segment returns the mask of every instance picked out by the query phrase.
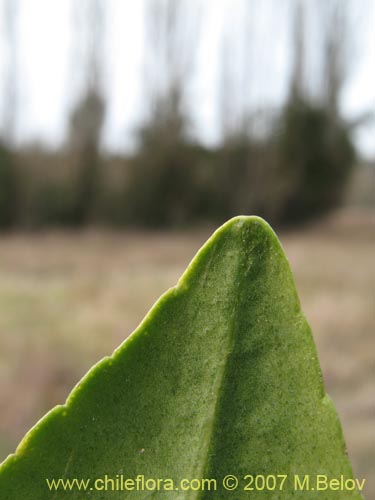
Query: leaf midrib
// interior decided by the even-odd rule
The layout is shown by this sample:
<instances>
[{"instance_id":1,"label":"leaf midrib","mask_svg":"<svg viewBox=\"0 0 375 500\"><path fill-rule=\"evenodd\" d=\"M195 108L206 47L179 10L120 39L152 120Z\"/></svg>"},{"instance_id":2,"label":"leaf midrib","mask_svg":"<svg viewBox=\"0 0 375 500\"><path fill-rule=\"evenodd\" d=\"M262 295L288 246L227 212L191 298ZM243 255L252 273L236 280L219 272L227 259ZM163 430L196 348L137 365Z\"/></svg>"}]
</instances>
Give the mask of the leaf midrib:
<instances>
[{"instance_id":1,"label":"leaf midrib","mask_svg":"<svg viewBox=\"0 0 375 500\"><path fill-rule=\"evenodd\" d=\"M225 350L223 350L222 362L220 365L220 369L213 385L211 386L214 394L216 395L210 409L210 415L206 420L208 424L200 455L200 467L196 472L194 478L200 479L206 477L210 462L210 452L212 448L213 438L214 432L216 428L221 404L224 394L224 384L230 364L230 358L236 338L236 333L238 330L236 322L239 303L236 303L228 323L227 334L226 333L227 342ZM237 293L232 293L238 290L238 277L243 278L241 267L241 263L243 259L243 254L237 250L236 257L233 267L234 272L230 282L231 286L227 287L226 300L231 303L233 297L237 297ZM196 492L187 492L186 500L201 500L206 492L201 490ZM210 260L209 267L212 264L213 258Z\"/></svg>"}]
</instances>

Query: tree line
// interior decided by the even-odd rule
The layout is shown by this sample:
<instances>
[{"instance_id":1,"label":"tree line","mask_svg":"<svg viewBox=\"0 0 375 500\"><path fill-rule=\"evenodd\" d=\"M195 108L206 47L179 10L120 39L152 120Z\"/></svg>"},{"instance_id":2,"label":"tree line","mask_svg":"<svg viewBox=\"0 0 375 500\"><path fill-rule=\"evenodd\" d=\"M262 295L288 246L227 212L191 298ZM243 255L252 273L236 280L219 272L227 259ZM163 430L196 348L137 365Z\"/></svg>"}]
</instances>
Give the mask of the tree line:
<instances>
[{"instance_id":1,"label":"tree line","mask_svg":"<svg viewBox=\"0 0 375 500\"><path fill-rule=\"evenodd\" d=\"M137 149L132 153L117 155L103 151L100 144L106 109L106 96L103 90L102 59L103 17L106 5L100 0L87 0L79 4L78 13L86 23L87 36L82 93L70 113L67 137L64 146L52 152L41 144L14 147L10 134L2 136L0 147L0 227L80 226L98 223L118 226L171 227L207 222L220 222L237 214L259 214L274 224L294 224L306 222L325 213L340 203L354 165L356 156L352 138L354 126L343 119L340 107L340 96L350 63L347 50L350 33L348 25L349 3L338 0L307 2L300 0L289 1L291 70L287 95L283 104L276 109L253 109L246 98L257 79L257 67L252 64L252 23L256 17L256 0L246 2L240 52L242 58L239 72L230 67L231 55L234 49L230 38L223 36L223 60L220 79L221 140L215 145L209 146L192 132L186 88L195 66L203 29L198 9L186 0L147 0L145 14L146 49L145 64L145 98L147 113L137 131ZM309 76L307 30L313 4L319 24L319 78L312 80ZM11 132L16 106L14 92L16 72L10 63L8 74L7 131ZM14 52L15 0L8 0L8 41L10 53Z\"/></svg>"}]
</instances>

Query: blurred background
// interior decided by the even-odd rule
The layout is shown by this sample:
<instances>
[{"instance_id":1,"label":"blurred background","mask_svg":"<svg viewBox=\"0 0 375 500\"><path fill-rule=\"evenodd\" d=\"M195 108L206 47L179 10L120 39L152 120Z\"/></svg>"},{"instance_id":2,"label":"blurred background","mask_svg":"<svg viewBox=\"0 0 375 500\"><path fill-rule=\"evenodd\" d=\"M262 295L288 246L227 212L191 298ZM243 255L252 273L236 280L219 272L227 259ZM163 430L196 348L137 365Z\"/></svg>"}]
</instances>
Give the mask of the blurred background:
<instances>
[{"instance_id":1,"label":"blurred background","mask_svg":"<svg viewBox=\"0 0 375 500\"><path fill-rule=\"evenodd\" d=\"M367 495L375 497L374 370L374 288L375 56L375 0L54 0L0 0L0 461L13 450L27 429L52 406L63 402L73 386L93 363L110 352L135 328L160 293L174 284L192 257L218 224L237 214L256 214L265 217L277 230L294 271L302 305L314 331L326 386L338 409L356 476L367 477Z\"/></svg>"}]
</instances>

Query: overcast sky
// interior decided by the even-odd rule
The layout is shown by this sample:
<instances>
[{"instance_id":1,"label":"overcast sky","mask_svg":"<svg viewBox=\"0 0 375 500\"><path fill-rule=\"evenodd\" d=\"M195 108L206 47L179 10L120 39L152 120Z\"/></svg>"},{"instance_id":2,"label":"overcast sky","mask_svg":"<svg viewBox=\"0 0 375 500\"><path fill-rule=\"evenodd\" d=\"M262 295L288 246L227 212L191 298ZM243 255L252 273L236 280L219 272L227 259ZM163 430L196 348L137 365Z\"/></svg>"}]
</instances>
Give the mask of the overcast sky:
<instances>
[{"instance_id":1,"label":"overcast sky","mask_svg":"<svg viewBox=\"0 0 375 500\"><path fill-rule=\"evenodd\" d=\"M18 142L41 139L53 145L59 144L65 136L67 115L82 82L82 59L79 49L79 37L77 31L77 0L12 0L18 4L17 31L18 40L17 49L18 72L16 137ZM131 144L133 127L140 122L145 107L143 79L144 71L144 0L103 0L106 7L104 47L103 85L108 101L104 140L106 146L121 151ZM244 0L190 0L191 6L200 4L202 15L199 52L188 90L190 109L195 117L194 124L196 130L208 143L216 141L220 131L217 107L219 96L220 61L223 53L222 35L224 27L233 35L241 20L241 6ZM253 50L262 54L257 83L251 90L251 99L255 108L279 106L287 90L287 75L291 60L288 24L282 20L287 14L283 6L283 0L251 0L263 8L256 9L251 28L258 33ZM352 52L352 67L342 95L342 108L345 116L351 118L370 110L375 111L375 0L356 0L364 15L356 15L356 37ZM375 131L373 125L357 130L357 144L366 156L375 156ZM4 83L7 69L7 56L6 47L1 39L0 54L0 81ZM4 0L0 0L0 25L2 34L6 28L3 14ZM0 102L0 119L4 108L4 98ZM280 11L275 13L274 5L280 5ZM235 70L235 61L230 61Z\"/></svg>"}]
</instances>

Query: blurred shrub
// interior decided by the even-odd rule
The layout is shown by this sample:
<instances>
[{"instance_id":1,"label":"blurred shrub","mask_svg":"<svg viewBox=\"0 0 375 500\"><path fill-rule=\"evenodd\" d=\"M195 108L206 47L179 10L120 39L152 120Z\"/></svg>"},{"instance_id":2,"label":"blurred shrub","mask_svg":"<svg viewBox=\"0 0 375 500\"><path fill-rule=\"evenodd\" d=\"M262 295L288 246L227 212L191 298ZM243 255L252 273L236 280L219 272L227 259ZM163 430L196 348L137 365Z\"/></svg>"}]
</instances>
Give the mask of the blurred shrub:
<instances>
[{"instance_id":1,"label":"blurred shrub","mask_svg":"<svg viewBox=\"0 0 375 500\"><path fill-rule=\"evenodd\" d=\"M348 129L341 121L332 117L326 109L320 108L303 101L297 101L288 106L281 118L279 135L277 145L278 170L280 174L281 184L280 188L282 201L280 216L281 220L286 223L295 223L302 222L323 214L340 203L355 160L355 152Z\"/></svg>"},{"instance_id":2,"label":"blurred shrub","mask_svg":"<svg viewBox=\"0 0 375 500\"><path fill-rule=\"evenodd\" d=\"M234 137L215 152L215 176L212 180L217 194L215 208L221 219L225 219L240 214L257 214L271 220L276 206L278 206L277 189L278 184L275 178L276 173L273 150L269 139L257 140L244 134Z\"/></svg>"},{"instance_id":3,"label":"blurred shrub","mask_svg":"<svg viewBox=\"0 0 375 500\"><path fill-rule=\"evenodd\" d=\"M211 176L207 180L207 173L210 169L210 152L202 146L189 140L187 132L188 124L188 119L184 111L179 86L173 86L167 94L159 96L156 100L150 117L138 132L139 144L139 150L132 162L127 181L125 211L126 209L126 220L129 224L152 226L178 226L193 222L200 218L207 207L206 198L209 194L206 183L212 180Z\"/></svg>"},{"instance_id":4,"label":"blurred shrub","mask_svg":"<svg viewBox=\"0 0 375 500\"><path fill-rule=\"evenodd\" d=\"M76 201L74 198L74 192L69 185L52 181L48 182L39 187L35 201L35 208L32 220L32 225L37 226L73 226L77 224L76 207Z\"/></svg>"},{"instance_id":5,"label":"blurred shrub","mask_svg":"<svg viewBox=\"0 0 375 500\"><path fill-rule=\"evenodd\" d=\"M210 154L206 149L197 145L181 142L177 142L173 144L160 143L150 144L135 157L132 163L127 184L125 209L127 223L151 226L177 226L193 222L201 216L205 209L207 192L204 172L208 166Z\"/></svg>"},{"instance_id":6,"label":"blurred shrub","mask_svg":"<svg viewBox=\"0 0 375 500\"><path fill-rule=\"evenodd\" d=\"M83 147L78 156L78 162L76 166L75 181L72 187L73 195L71 198L72 202L71 221L73 225L82 225L93 221L97 216L97 201L99 194L99 188L100 184L99 175L101 164L101 160L96 146L88 144Z\"/></svg>"},{"instance_id":7,"label":"blurred shrub","mask_svg":"<svg viewBox=\"0 0 375 500\"><path fill-rule=\"evenodd\" d=\"M16 178L13 159L11 151L4 145L0 143L0 229L7 228L15 221L16 211Z\"/></svg>"}]
</instances>

